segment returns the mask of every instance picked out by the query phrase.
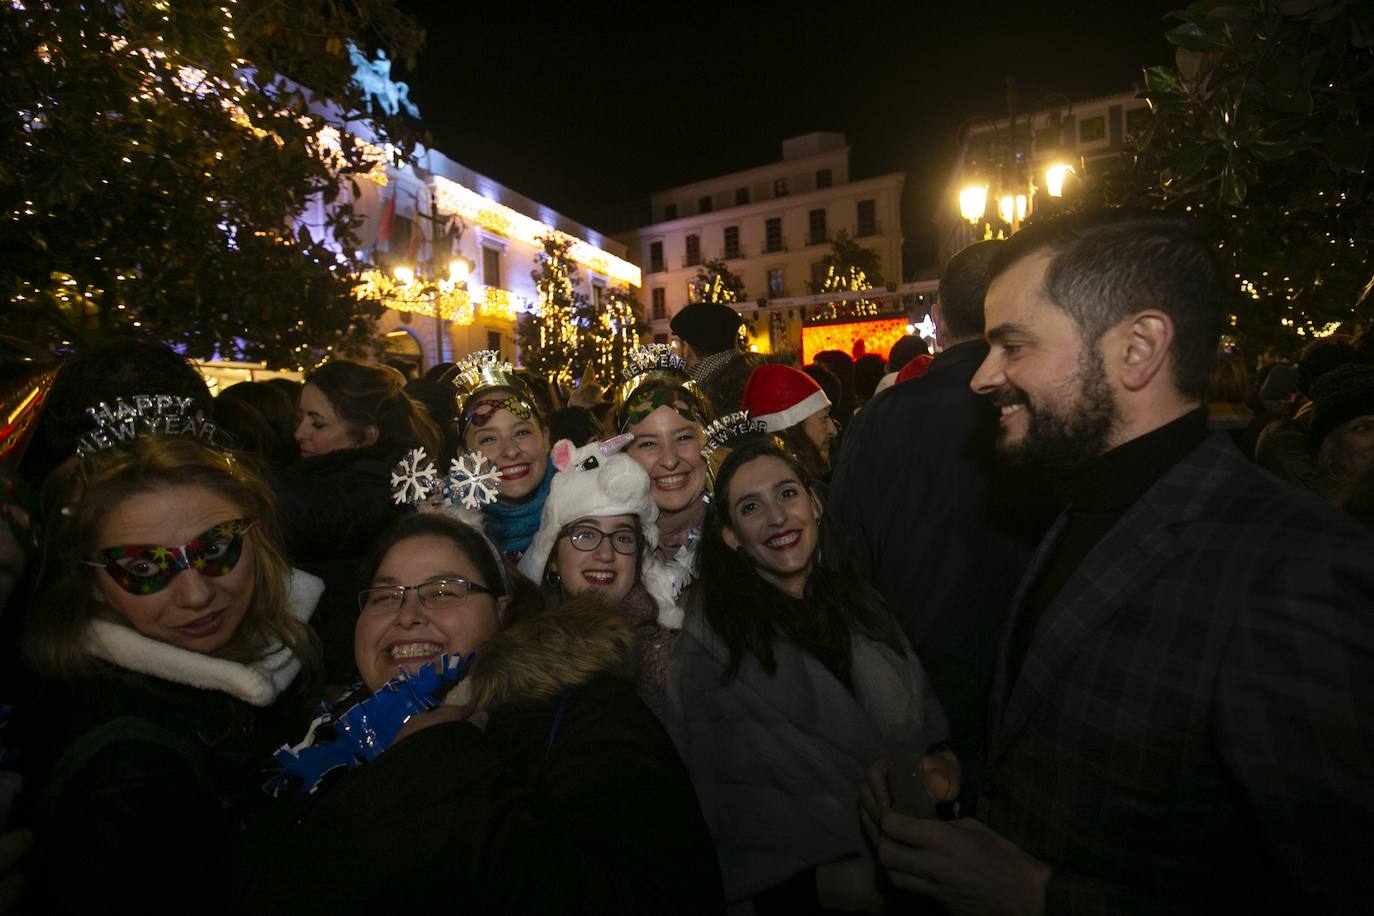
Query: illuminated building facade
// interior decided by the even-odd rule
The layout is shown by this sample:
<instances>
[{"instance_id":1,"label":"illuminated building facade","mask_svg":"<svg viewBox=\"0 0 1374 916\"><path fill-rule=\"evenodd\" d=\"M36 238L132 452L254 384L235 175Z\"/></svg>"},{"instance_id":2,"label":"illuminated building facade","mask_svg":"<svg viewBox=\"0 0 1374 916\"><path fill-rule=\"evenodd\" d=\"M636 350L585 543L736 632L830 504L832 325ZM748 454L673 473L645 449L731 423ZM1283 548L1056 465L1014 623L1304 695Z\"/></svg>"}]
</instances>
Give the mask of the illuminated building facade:
<instances>
[{"instance_id":1,"label":"illuminated building facade","mask_svg":"<svg viewBox=\"0 0 1374 916\"><path fill-rule=\"evenodd\" d=\"M804 297L825 280L823 261L832 251L831 241L840 230L877 254L884 281L902 280L900 199L905 176L900 173L850 181L849 150L844 134L813 133L783 141L782 161L657 192L650 196L650 224L615 236L629 247L629 256L644 272L641 297L654 340L669 342L671 317L699 294L695 281L704 261L720 259L743 280L745 295L736 308L745 315L750 339L766 342L759 347L767 350L775 309L759 301ZM793 348L799 346L804 306L782 315L787 332L770 336Z\"/></svg>"},{"instance_id":2,"label":"illuminated building facade","mask_svg":"<svg viewBox=\"0 0 1374 916\"><path fill-rule=\"evenodd\" d=\"M626 283L636 290L640 284L640 269L626 259L626 246L566 217L430 149L420 147L408 165L387 164L384 175L359 181L355 209L362 222L357 229L359 256L377 267L365 275L358 295L383 302L386 307L378 327L385 336L387 362L418 372L477 350L494 349L517 361L515 326L520 315L533 309L539 298L530 274L537 267L538 237L555 229L574 239L570 254L578 264L581 290L595 302L606 288ZM317 206L308 209L301 219L315 233L323 233L323 210Z\"/></svg>"}]
</instances>

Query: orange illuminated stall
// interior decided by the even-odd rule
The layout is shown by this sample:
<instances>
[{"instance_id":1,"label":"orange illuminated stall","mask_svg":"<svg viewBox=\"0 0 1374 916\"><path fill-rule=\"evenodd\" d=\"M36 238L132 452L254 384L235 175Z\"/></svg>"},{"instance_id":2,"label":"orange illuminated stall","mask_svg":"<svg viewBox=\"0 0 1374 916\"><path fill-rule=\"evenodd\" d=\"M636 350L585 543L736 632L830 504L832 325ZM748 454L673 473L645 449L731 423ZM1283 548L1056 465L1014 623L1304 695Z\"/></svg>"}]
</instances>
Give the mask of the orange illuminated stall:
<instances>
[{"instance_id":1,"label":"orange illuminated stall","mask_svg":"<svg viewBox=\"0 0 1374 916\"><path fill-rule=\"evenodd\" d=\"M817 353L827 350L838 350L855 358L867 354L876 354L886 360L892 348L899 339L908 334L908 318L904 315L861 319L838 319L802 326L802 364L811 362Z\"/></svg>"}]
</instances>

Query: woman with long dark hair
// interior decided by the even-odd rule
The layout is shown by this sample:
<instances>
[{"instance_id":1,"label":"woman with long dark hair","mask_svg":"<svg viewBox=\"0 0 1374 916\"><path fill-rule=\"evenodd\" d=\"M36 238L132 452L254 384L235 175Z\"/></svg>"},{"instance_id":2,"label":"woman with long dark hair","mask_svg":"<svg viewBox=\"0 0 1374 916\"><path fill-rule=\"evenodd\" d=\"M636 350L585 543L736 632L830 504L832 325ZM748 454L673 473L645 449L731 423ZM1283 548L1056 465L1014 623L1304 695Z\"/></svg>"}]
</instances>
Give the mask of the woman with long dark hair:
<instances>
[{"instance_id":1,"label":"woman with long dark hair","mask_svg":"<svg viewBox=\"0 0 1374 916\"><path fill-rule=\"evenodd\" d=\"M288 554L294 563L326 581L326 592L313 622L323 642L326 672L331 682L344 683L352 676L352 634L355 614L356 569L371 543L398 512L391 495L390 475L397 461L411 448L422 447L433 457L439 448L439 432L422 405L405 394L403 376L391 367L335 358L308 375L301 391L296 432L302 460L271 477Z\"/></svg>"},{"instance_id":2,"label":"woman with long dark hair","mask_svg":"<svg viewBox=\"0 0 1374 916\"><path fill-rule=\"evenodd\" d=\"M875 592L820 556L821 503L808 474L775 438L755 432L736 437L717 472L700 550L701 580L670 664L668 683L669 726L696 786L720 856L728 903L752 900L756 912L807 912L830 906L846 909L880 905L857 811L857 788L868 765L894 747L923 749L947 736L944 716L912 651Z\"/></svg>"}]
</instances>

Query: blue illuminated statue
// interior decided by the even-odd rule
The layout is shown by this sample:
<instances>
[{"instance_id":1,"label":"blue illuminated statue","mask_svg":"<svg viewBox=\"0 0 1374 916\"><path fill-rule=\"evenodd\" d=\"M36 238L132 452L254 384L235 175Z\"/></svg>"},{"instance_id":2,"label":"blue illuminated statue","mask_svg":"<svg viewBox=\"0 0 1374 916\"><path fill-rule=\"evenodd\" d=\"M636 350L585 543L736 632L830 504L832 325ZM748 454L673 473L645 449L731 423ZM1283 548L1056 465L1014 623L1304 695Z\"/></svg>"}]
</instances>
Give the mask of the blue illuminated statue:
<instances>
[{"instance_id":1,"label":"blue illuminated statue","mask_svg":"<svg viewBox=\"0 0 1374 916\"><path fill-rule=\"evenodd\" d=\"M406 82L392 81L390 75L391 63L384 51L378 49L375 60L368 60L353 42L348 43L349 58L355 67L353 81L362 91L371 113L374 105L387 115L392 116L403 110L412 117L420 118L419 108L408 98L409 88Z\"/></svg>"}]
</instances>

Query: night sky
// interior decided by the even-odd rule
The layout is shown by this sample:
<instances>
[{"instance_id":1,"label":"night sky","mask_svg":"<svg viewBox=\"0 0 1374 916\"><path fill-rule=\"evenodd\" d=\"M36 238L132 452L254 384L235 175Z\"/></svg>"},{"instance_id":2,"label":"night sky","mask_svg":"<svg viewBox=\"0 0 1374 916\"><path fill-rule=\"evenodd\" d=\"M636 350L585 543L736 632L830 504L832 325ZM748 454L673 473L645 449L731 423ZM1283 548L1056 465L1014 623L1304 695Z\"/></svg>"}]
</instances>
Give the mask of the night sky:
<instances>
[{"instance_id":1,"label":"night sky","mask_svg":"<svg viewBox=\"0 0 1374 916\"><path fill-rule=\"evenodd\" d=\"M851 146L851 178L905 170L906 273L931 265L935 256L930 221L953 158L957 128L969 115L1006 116L1008 75L1015 77L1022 112L1050 92L1083 98L1123 91L1139 81L1142 66L1172 61L1164 16L1183 4L1156 0L999 4L969 2L805 5L756 3L501 4L400 0L429 33L415 72L396 67L395 77L409 81L435 147L451 158L597 229L614 228L615 215L652 191L779 160L781 139L817 130L844 132Z\"/></svg>"}]
</instances>

